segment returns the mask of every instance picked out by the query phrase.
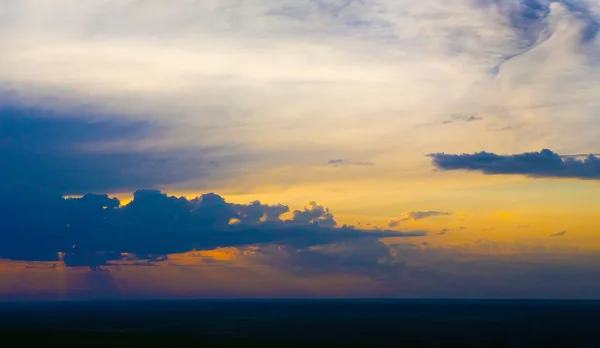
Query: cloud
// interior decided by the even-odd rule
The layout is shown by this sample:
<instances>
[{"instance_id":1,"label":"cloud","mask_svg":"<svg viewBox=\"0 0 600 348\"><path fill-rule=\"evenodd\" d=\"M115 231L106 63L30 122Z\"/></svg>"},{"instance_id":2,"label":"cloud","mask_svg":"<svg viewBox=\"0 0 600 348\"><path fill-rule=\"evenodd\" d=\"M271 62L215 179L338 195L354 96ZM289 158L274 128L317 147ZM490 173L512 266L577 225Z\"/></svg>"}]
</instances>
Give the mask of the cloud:
<instances>
[{"instance_id":1,"label":"cloud","mask_svg":"<svg viewBox=\"0 0 600 348\"><path fill-rule=\"evenodd\" d=\"M319 205L313 201L309 201L305 206L303 210L294 210L293 215L292 221L296 223L305 224L315 224L322 227L328 227L330 228L336 226L337 224L328 208Z\"/></svg>"},{"instance_id":2,"label":"cloud","mask_svg":"<svg viewBox=\"0 0 600 348\"><path fill-rule=\"evenodd\" d=\"M370 162L355 162L347 161L343 159L333 159L335 160L330 160L329 159L328 164L333 166L334 167L358 166L374 166L374 163Z\"/></svg>"},{"instance_id":3,"label":"cloud","mask_svg":"<svg viewBox=\"0 0 600 348\"><path fill-rule=\"evenodd\" d=\"M442 230L439 232L439 235L444 235L451 231L452 230L447 228Z\"/></svg>"},{"instance_id":4,"label":"cloud","mask_svg":"<svg viewBox=\"0 0 600 348\"><path fill-rule=\"evenodd\" d=\"M584 299L597 298L600 289L598 260L600 256L597 252L570 248L480 240L470 243L441 246L405 242L388 245L374 239L349 239L342 242L301 247L281 246L276 244L194 251L169 255L168 260L153 262L149 268L128 260L110 261L102 268L106 271L93 276L81 268L50 267L55 263L34 263L0 260L0 297L7 298L43 298L54 296L58 298L88 297L109 296L121 298L236 297L365 297L416 298L537 298ZM64 289L64 277L68 280L68 288ZM102 294L97 288L107 290L108 294Z\"/></svg>"},{"instance_id":5,"label":"cloud","mask_svg":"<svg viewBox=\"0 0 600 348\"><path fill-rule=\"evenodd\" d=\"M517 2L503 1L495 1L483 0L479 3L491 6L496 6L497 10L504 14L510 22L510 23L520 34L527 44L533 44L550 29L553 23L550 19L552 12L559 8L563 9L567 12L571 13L583 22L583 26L580 30L581 40L584 42L593 40L596 36L599 28L599 23L594 12L593 5L581 1L565 0L552 1L540 0L526 0Z\"/></svg>"},{"instance_id":6,"label":"cloud","mask_svg":"<svg viewBox=\"0 0 600 348\"><path fill-rule=\"evenodd\" d=\"M454 214L450 212L430 211L409 211L411 212L406 212L402 214L402 215L399 219L391 221L389 224L389 227L396 227L402 222L410 220L416 221L432 217L439 216L449 216Z\"/></svg>"},{"instance_id":7,"label":"cloud","mask_svg":"<svg viewBox=\"0 0 600 348\"><path fill-rule=\"evenodd\" d=\"M457 115L455 114L450 116L450 118L445 120L441 121L442 124L449 124L459 122L465 122L467 123L472 122L479 121L483 119L481 116L469 115Z\"/></svg>"},{"instance_id":8,"label":"cloud","mask_svg":"<svg viewBox=\"0 0 600 348\"><path fill-rule=\"evenodd\" d=\"M448 118L446 118L439 121L428 122L417 124L417 127L424 127L436 125L440 124L443 125L462 123L470 123L478 121L482 121L484 118L480 116L473 115L457 114L453 114Z\"/></svg>"},{"instance_id":9,"label":"cloud","mask_svg":"<svg viewBox=\"0 0 600 348\"><path fill-rule=\"evenodd\" d=\"M493 141L509 148L502 133L477 132L478 128L501 118L501 124L527 124L517 132L522 147L532 146L556 129L565 131L556 147L585 148L595 135L589 128L597 99L598 55L595 25L599 7L589 2L559 1L508 1L381 0L344 2L344 6L325 5L323 1L283 1L259 0L251 5L238 1L189 1L173 10L168 1L154 1L151 8L143 7L136 1L93 0L80 3L68 0L56 0L51 7L40 7L35 0L2 0L0 24L0 91L11 94L20 102L45 108L86 106L103 111L104 118L150 122L162 131L141 139L128 139L127 146L193 150L229 146L239 151L238 172L258 171L255 180L265 183L288 180L285 176L274 178L262 174L291 165L295 169L336 158L368 158L379 163L374 155L391 158L404 141L418 149L407 157L430 152L441 143L456 146L469 134L474 147ZM414 124L445 119L449 111L458 115L476 115L486 122L472 122L472 129L449 132L429 128L415 131ZM553 103L564 105L555 111L544 107ZM397 98L397 90L403 90L403 98Z\"/></svg>"},{"instance_id":10,"label":"cloud","mask_svg":"<svg viewBox=\"0 0 600 348\"><path fill-rule=\"evenodd\" d=\"M571 247L521 243L506 243L490 240L444 245L424 244L422 240L408 240L385 243L377 238L348 238L343 240L333 239L322 244L293 244L273 242L253 245L211 249L204 249L169 255L164 259L145 263L139 260L109 260L101 267L104 271L93 277L81 267L66 267L60 262L26 262L0 259L0 298L36 298L37 299L87 297L145 298L214 297L262 298L269 297L379 297L402 298L522 298L585 299L598 298L600 273L598 252ZM108 293L104 294L97 289L105 289Z\"/></svg>"},{"instance_id":11,"label":"cloud","mask_svg":"<svg viewBox=\"0 0 600 348\"><path fill-rule=\"evenodd\" d=\"M570 178L595 180L600 179L600 160L593 154L582 160L569 157L565 158L547 149L543 149L539 152L533 152L511 155L499 155L487 152L480 152L472 154L460 154L460 155L440 153L427 155L432 158L433 165L442 171L457 170L479 171L485 174L494 175L498 174L511 175L523 175L538 178Z\"/></svg>"},{"instance_id":12,"label":"cloud","mask_svg":"<svg viewBox=\"0 0 600 348\"><path fill-rule=\"evenodd\" d=\"M497 128L488 129L488 131L493 132L502 132L515 130L519 126L512 126L508 125L510 126L505 126Z\"/></svg>"},{"instance_id":13,"label":"cloud","mask_svg":"<svg viewBox=\"0 0 600 348\"><path fill-rule=\"evenodd\" d=\"M290 281L285 294L310 286L325 291L331 273L360 274L362 289L381 289L361 281L369 275L396 296L530 295L535 282L544 284L542 294L598 294L596 255L568 254L557 264L544 254L518 248L519 258L477 253L473 249L505 251L496 243L486 242L462 249L424 248L409 245L386 247L376 241L381 237L412 234L338 226L330 211L314 202L295 212L284 205L232 204L211 193L193 200L169 197L154 191L137 192L135 202L122 207L106 195L88 195L80 199L63 199L62 194L125 191L166 185L211 191L216 184L231 191L274 185L339 179L340 171L322 171L315 163L344 166L373 164L351 160L363 158L391 167L366 171L379 186L381 176L427 174L408 170L423 154L438 150L470 152L485 148L502 158L499 170L471 162L473 155L437 155L447 168L512 173L515 166L519 175L556 175L554 167L540 172L536 155L533 165L494 153L517 153L549 143L562 154L591 151L597 142L599 67L598 17L600 5L592 1L499 0L453 1L440 0L306 1L188 1L174 8L169 1L156 0L149 7L132 0L53 1L51 6L40 6L38 0L0 0L0 136L0 257L52 259L57 251L75 249L83 253L67 256L68 264L99 265L119 256L122 249L159 259L157 254L248 243L280 243L289 247L264 249L218 269L234 280L228 286L205 265L186 268L150 267L124 266L117 284L134 289L141 278L175 292L183 283L201 287L221 286L205 291L220 294ZM594 164L561 156L560 178L573 174L594 179ZM444 119L470 127L413 127L421 122L438 123ZM9 288L18 278L11 273L0 281L0 287ZM390 160L409 144L410 149L392 169ZM290 269L319 277L284 277ZM578 289L567 289L576 277L583 282ZM516 124L509 132L484 132ZM353 184L356 171L342 171ZM133 272L148 272L148 278L131 276ZM43 272L32 266L26 273ZM294 217L282 222L285 212Z\"/></svg>"},{"instance_id":14,"label":"cloud","mask_svg":"<svg viewBox=\"0 0 600 348\"><path fill-rule=\"evenodd\" d=\"M119 192L133 190L137 187L154 187L207 177L218 169L210 161L209 156L215 149L206 148L201 150L191 151L184 149L174 150L137 149L128 147L126 142L132 142L153 136L160 136L161 129L148 122L96 118L93 110L80 110L62 111L43 109L18 107L0 103L0 165L3 169L0 173L0 190L9 188L16 185L22 186L43 187L47 190L54 190L61 193L75 195L90 192ZM125 146L110 146L116 142Z\"/></svg>"},{"instance_id":15,"label":"cloud","mask_svg":"<svg viewBox=\"0 0 600 348\"><path fill-rule=\"evenodd\" d=\"M396 253L389 260L394 260L397 270L402 276L389 281L400 288L402 283L410 284L408 292L416 293L418 297L501 298L596 298L592 291L600 287L600 283L595 281L583 284L575 290L568 285L560 282L570 280L574 281L585 274L589 276L600 273L600 268L594 264L599 258L598 252L556 247L546 247L538 245L500 242L484 240L452 246L420 248L405 243L389 246Z\"/></svg>"},{"instance_id":16,"label":"cloud","mask_svg":"<svg viewBox=\"0 0 600 348\"><path fill-rule=\"evenodd\" d=\"M66 252L71 264L87 264L94 268L110 259L120 259L122 252L144 255L163 255L191 250L195 248L208 249L223 246L235 246L265 243L275 243L303 247L354 239L364 239L403 236L423 236L424 232L398 232L381 230L365 231L349 226L336 227L337 223L329 209L309 201L303 210L294 210L291 220L282 220L281 216L290 210L286 205L267 205L255 202L246 205L229 203L217 194L208 193L191 200L169 196L157 190L137 190L131 203L121 206L118 200L107 195L87 194L80 198L65 198L53 192L23 189L10 192L2 192L0 214L0 258L31 260L56 260L58 252ZM78 255L72 256L73 249Z\"/></svg>"},{"instance_id":17,"label":"cloud","mask_svg":"<svg viewBox=\"0 0 600 348\"><path fill-rule=\"evenodd\" d=\"M557 232L550 235L552 237L559 237L563 236L567 234L567 231L559 231L561 232Z\"/></svg>"}]
</instances>

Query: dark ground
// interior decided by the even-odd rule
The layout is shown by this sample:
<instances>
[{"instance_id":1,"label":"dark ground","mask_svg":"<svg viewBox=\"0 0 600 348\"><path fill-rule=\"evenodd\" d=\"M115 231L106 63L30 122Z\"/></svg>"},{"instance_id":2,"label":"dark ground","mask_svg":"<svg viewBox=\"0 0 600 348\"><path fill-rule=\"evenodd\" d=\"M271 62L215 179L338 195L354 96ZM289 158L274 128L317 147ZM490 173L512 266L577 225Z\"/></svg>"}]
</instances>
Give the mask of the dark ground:
<instances>
[{"instance_id":1,"label":"dark ground","mask_svg":"<svg viewBox=\"0 0 600 348\"><path fill-rule=\"evenodd\" d=\"M0 303L0 347L22 346L30 343L57 346L74 346L145 347L179 345L190 347L261 346L317 346L418 347L600 347L600 301L484 301L424 300L350 300L208 301L181 301L13 303Z\"/></svg>"}]
</instances>

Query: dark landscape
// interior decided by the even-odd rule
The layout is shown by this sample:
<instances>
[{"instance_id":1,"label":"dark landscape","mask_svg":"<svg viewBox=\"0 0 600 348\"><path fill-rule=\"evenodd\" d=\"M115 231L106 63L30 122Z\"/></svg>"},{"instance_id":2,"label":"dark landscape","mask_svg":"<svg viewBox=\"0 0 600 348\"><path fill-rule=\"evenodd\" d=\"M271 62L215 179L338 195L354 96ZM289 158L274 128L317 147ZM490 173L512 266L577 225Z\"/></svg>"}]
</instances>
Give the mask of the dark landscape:
<instances>
[{"instance_id":1,"label":"dark landscape","mask_svg":"<svg viewBox=\"0 0 600 348\"><path fill-rule=\"evenodd\" d=\"M163 346L173 344L184 344L191 347L202 346L245 346L250 345L305 346L321 344L330 346L411 347L600 347L600 301L459 300L204 300L156 301L65 302L39 302L5 303L0 305L3 342L64 345L128 346Z\"/></svg>"}]
</instances>

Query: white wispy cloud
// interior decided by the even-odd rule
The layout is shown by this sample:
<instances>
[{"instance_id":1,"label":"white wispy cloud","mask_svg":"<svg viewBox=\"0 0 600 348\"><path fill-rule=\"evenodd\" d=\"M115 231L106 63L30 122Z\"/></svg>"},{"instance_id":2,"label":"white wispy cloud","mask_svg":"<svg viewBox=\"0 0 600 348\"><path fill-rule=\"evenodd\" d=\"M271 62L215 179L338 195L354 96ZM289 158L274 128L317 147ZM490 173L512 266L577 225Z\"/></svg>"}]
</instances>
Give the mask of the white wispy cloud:
<instances>
[{"instance_id":1,"label":"white wispy cloud","mask_svg":"<svg viewBox=\"0 0 600 348\"><path fill-rule=\"evenodd\" d=\"M176 5L168 1L51 0L0 0L0 88L12 103L28 103L66 109L89 106L103 117L142 119L157 123L166 130L159 138L102 144L103 148L115 147L136 150L201 147L223 145L248 161L239 160L237 167L247 169L257 165L263 170L285 166L319 165L333 158L360 158L381 164L396 159L401 150L405 158L420 158L423 153L446 151L474 151L519 152L548 147L567 154L598 150L593 124L597 124L600 49L595 34L599 6L591 1L381 0L242 1L238 0L187 1ZM453 114L476 114L483 119L448 131L442 127L414 127L419 124L443 121ZM486 129L517 126L509 132L490 132Z\"/></svg>"}]
</instances>

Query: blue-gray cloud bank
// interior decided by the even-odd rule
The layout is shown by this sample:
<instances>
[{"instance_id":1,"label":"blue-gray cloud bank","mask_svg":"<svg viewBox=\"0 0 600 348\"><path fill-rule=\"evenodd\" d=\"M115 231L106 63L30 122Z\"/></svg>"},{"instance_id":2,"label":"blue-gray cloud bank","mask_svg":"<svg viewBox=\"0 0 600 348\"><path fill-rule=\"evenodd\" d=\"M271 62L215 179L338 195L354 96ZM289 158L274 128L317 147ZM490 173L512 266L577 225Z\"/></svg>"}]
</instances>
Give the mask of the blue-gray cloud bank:
<instances>
[{"instance_id":1,"label":"blue-gray cloud bank","mask_svg":"<svg viewBox=\"0 0 600 348\"><path fill-rule=\"evenodd\" d=\"M312 201L301 210L294 210L291 219L282 220L281 216L291 210L286 205L265 205L258 202L247 204L228 203L219 195L211 193L189 200L182 197L169 196L157 190L138 190L129 204L121 206L119 200L106 195L88 194L80 198L68 198L42 191L22 189L11 192L0 192L0 258L28 260L56 260L59 252L72 253L74 248L78 253L93 255L91 259L80 260L83 264L91 266L113 259L121 259L120 253L127 252L150 257L199 249L267 243L274 243L301 248L317 245L364 239L376 240L385 237L422 236L424 232L365 231L349 226L338 226L330 211Z\"/></svg>"},{"instance_id":2,"label":"blue-gray cloud bank","mask_svg":"<svg viewBox=\"0 0 600 348\"><path fill-rule=\"evenodd\" d=\"M152 137L160 136L161 129L151 124L143 122L120 122L92 116L84 111L76 112L60 112L35 108L16 107L9 105L0 105L0 186L0 190L7 189L16 186L24 186L55 191L62 194L77 195L93 192L113 192L132 191L140 187L155 187L203 177L209 164L202 160L203 151L179 150L152 151L136 149L125 146L106 146L113 144L130 144Z\"/></svg>"},{"instance_id":3,"label":"blue-gray cloud bank","mask_svg":"<svg viewBox=\"0 0 600 348\"><path fill-rule=\"evenodd\" d=\"M223 168L214 166L202 156L214 149L186 149L164 150L122 146L122 144L134 144L161 137L162 127L146 122L116 121L114 117L102 117L91 113L42 109L0 103L0 258L27 260L55 260L60 252L94 255L91 259L80 260L85 265L103 264L106 258L119 258L122 252L151 256L219 247L266 243L292 245L298 248L364 238L375 239L385 237L424 234L419 232L405 234L392 231L362 231L352 227L338 226L331 211L311 201L303 210L292 211L292 219L284 220L280 217L291 210L285 205L270 206L255 202L248 204L234 204L211 192L194 199L171 197L155 189L160 186L202 179L207 175ZM101 192L124 192L135 192L133 201L125 205ZM68 195L83 195L83 198L64 198ZM141 186L149 189L135 191Z\"/></svg>"},{"instance_id":4,"label":"blue-gray cloud bank","mask_svg":"<svg viewBox=\"0 0 600 348\"><path fill-rule=\"evenodd\" d=\"M544 149L540 151L509 155L500 155L488 152L479 152L471 154L453 154L437 153L428 155L437 169L445 171L459 170L476 171L491 175L523 175L538 178L568 178L594 180L600 180L600 159L594 155L590 154L584 159L562 156L548 149Z\"/></svg>"}]
</instances>

